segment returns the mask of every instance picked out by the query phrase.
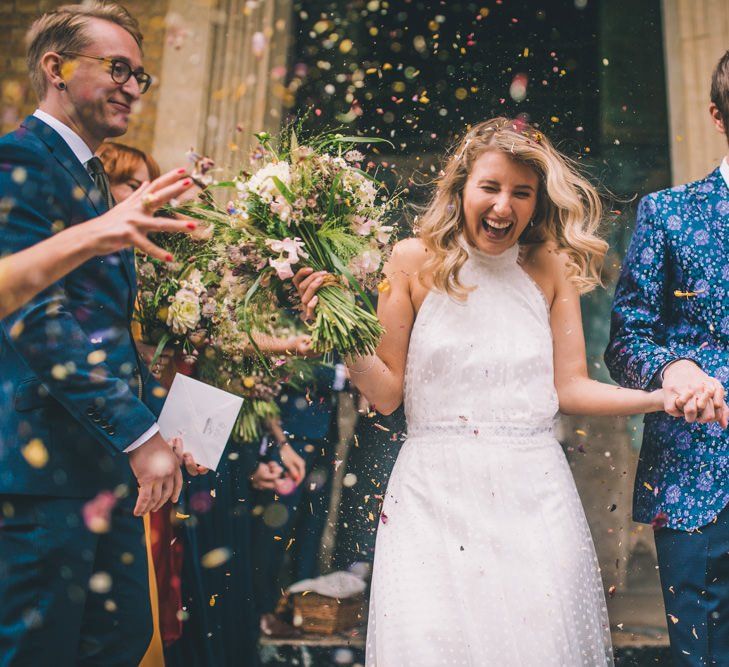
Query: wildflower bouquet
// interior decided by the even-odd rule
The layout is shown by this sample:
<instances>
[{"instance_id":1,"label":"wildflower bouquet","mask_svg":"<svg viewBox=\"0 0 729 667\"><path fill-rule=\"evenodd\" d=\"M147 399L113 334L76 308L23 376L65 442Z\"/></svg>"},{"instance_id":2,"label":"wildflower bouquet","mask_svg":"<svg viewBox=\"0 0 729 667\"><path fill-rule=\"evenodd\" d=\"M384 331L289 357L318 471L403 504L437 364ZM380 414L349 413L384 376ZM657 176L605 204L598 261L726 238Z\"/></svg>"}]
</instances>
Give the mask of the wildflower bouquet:
<instances>
[{"instance_id":1,"label":"wildflower bouquet","mask_svg":"<svg viewBox=\"0 0 729 667\"><path fill-rule=\"evenodd\" d=\"M228 214L245 228L249 243L255 248L256 266L260 273L248 296L252 297L263 286L273 286L292 277L295 271L304 266L331 274L318 293L319 301L314 322L310 326L313 348L317 353L328 353L335 349L346 356L373 353L383 331L367 294L376 287L378 273L389 249L388 243L394 228L388 224L397 198L387 197L380 182L360 166L365 156L353 147L358 143L377 143L383 139L323 135L301 146L292 130L277 151L272 146L271 137L265 133L256 135L261 144L258 155L261 165L253 174L243 174L235 179L236 197L228 206Z\"/></svg>"},{"instance_id":2,"label":"wildflower bouquet","mask_svg":"<svg viewBox=\"0 0 729 667\"><path fill-rule=\"evenodd\" d=\"M142 341L157 347L155 358L166 347L182 351L189 363L198 356L198 348L205 344L216 328L220 309L216 295L222 277L208 270L207 265L213 258L210 247L205 242L192 239L183 235L165 235L163 246L174 254L175 261L167 263L139 254L137 258L138 297L135 318L140 324Z\"/></svg>"}]
</instances>

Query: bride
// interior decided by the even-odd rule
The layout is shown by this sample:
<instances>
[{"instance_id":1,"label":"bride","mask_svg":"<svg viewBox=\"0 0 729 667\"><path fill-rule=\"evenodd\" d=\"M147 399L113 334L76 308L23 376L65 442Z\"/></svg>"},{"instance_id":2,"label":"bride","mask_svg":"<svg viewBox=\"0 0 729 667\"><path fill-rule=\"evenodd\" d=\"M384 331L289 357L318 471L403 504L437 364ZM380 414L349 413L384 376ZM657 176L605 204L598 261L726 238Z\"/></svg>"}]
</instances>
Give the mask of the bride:
<instances>
[{"instance_id":1,"label":"bride","mask_svg":"<svg viewBox=\"0 0 729 667\"><path fill-rule=\"evenodd\" d=\"M404 399L409 432L389 481L377 537L367 636L367 667L525 665L583 666L613 664L606 606L594 547L568 464L551 430L555 414L624 415L664 410L663 390L648 393L604 384L588 379L579 295L596 287L607 244L595 235L602 214L596 191L540 132L523 122L497 118L473 126L450 157L415 238L397 243L385 271L388 285L380 295L378 315L386 331L376 355L350 360L351 380L380 412L391 413ZM294 278L308 318L313 314L324 275L304 268ZM699 407L714 399L710 388L697 395Z\"/></svg>"}]
</instances>

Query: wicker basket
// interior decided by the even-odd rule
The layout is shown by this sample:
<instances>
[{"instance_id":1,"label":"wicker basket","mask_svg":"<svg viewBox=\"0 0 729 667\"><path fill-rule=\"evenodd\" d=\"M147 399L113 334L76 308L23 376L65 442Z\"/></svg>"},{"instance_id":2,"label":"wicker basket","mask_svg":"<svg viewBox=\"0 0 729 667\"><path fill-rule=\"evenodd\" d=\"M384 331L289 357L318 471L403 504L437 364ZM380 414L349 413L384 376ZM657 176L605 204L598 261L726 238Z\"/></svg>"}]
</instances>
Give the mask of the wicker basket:
<instances>
[{"instance_id":1,"label":"wicker basket","mask_svg":"<svg viewBox=\"0 0 729 667\"><path fill-rule=\"evenodd\" d=\"M361 624L364 616L364 595L360 594L352 597L339 599L310 592L292 594L293 614L293 625L306 633L329 635L349 630Z\"/></svg>"}]
</instances>

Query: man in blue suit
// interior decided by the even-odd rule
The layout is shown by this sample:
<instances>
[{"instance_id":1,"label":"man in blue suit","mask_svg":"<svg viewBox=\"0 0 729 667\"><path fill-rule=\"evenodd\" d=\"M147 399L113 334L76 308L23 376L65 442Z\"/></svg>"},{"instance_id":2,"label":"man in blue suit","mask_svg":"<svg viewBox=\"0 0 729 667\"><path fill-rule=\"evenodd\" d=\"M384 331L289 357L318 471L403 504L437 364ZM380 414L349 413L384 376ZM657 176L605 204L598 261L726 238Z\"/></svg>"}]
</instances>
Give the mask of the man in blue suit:
<instances>
[{"instance_id":1,"label":"man in blue suit","mask_svg":"<svg viewBox=\"0 0 729 667\"><path fill-rule=\"evenodd\" d=\"M129 330L135 295L135 271L132 251L124 250L86 262L0 323L0 665L138 665L152 634L142 514L161 506L169 498L177 499L181 484L179 458L159 433L154 413L146 405L150 397ZM142 196L113 208L106 177L93 153L103 139L125 133L131 108L150 83L141 66L141 35L136 21L118 4L93 3L64 7L39 18L30 29L28 59L31 81L40 101L39 109L14 132L0 139L0 255L16 252L51 236L56 231L102 215L110 225L122 225L131 216L149 215L155 206L184 191L189 184L174 174L163 177L142 202ZM84 517L110 497L117 499L109 521L84 523Z\"/></svg>"},{"instance_id":2,"label":"man in blue suit","mask_svg":"<svg viewBox=\"0 0 729 667\"><path fill-rule=\"evenodd\" d=\"M610 341L605 358L613 378L623 386L646 389L663 386L671 412L646 415L643 442L636 476L633 511L635 520L653 525L673 658L676 665L729 665L729 449L723 389L729 381L729 163L726 157L718 168L701 180L648 195L639 204L636 228L615 294ZM729 50L719 62L713 74L710 111L717 129L729 137ZM703 386L711 387L721 400L716 413L710 401L702 411L691 394Z\"/></svg>"}]
</instances>

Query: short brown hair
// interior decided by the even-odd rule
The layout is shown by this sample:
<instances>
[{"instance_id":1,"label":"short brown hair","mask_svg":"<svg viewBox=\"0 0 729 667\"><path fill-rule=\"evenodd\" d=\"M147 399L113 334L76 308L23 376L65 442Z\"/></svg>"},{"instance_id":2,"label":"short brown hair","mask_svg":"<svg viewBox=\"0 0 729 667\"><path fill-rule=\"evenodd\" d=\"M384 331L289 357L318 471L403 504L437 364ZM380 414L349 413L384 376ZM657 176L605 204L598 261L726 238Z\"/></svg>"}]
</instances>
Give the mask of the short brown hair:
<instances>
[{"instance_id":1,"label":"short brown hair","mask_svg":"<svg viewBox=\"0 0 729 667\"><path fill-rule=\"evenodd\" d=\"M81 51L90 44L85 28L89 20L95 18L105 20L116 24L125 29L135 40L141 51L143 37L137 21L125 8L118 4L101 0L93 0L89 3L64 5L52 11L45 13L32 24L26 35L27 61L31 84L39 99L43 100L46 94L48 85L40 66L41 59L46 52Z\"/></svg>"},{"instance_id":2,"label":"short brown hair","mask_svg":"<svg viewBox=\"0 0 729 667\"><path fill-rule=\"evenodd\" d=\"M726 51L717 64L712 75L711 90L711 102L716 105L721 115L728 138L729 138L729 50Z\"/></svg>"},{"instance_id":3,"label":"short brown hair","mask_svg":"<svg viewBox=\"0 0 729 667\"><path fill-rule=\"evenodd\" d=\"M152 181L160 176L160 169L157 163L151 156L140 150L117 142L104 141L96 153L103 163L111 185L115 185L126 181L131 178L138 167L143 163L147 168Z\"/></svg>"}]
</instances>

